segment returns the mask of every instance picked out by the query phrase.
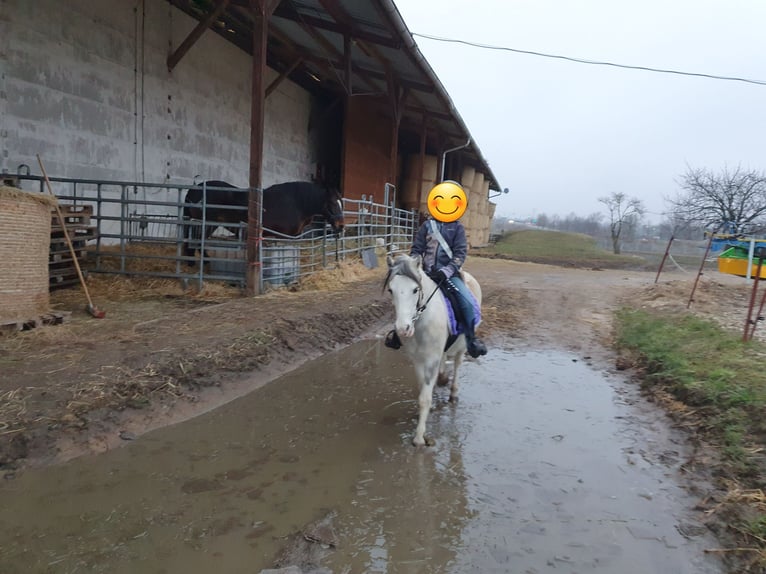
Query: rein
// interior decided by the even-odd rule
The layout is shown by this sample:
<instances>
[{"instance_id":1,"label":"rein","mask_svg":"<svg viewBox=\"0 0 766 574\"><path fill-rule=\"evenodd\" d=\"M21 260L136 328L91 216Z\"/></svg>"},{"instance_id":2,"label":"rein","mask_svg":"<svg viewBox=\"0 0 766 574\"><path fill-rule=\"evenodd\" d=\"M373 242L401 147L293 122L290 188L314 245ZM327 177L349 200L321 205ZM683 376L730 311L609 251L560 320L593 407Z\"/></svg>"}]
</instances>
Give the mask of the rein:
<instances>
[{"instance_id":1,"label":"rein","mask_svg":"<svg viewBox=\"0 0 766 574\"><path fill-rule=\"evenodd\" d=\"M413 318L413 323L417 321L420 317L426 308L428 304L433 297L439 289L444 279L442 279L436 286L433 291L423 304L419 304L422 299L422 288L419 295L419 303L415 314Z\"/></svg>"}]
</instances>

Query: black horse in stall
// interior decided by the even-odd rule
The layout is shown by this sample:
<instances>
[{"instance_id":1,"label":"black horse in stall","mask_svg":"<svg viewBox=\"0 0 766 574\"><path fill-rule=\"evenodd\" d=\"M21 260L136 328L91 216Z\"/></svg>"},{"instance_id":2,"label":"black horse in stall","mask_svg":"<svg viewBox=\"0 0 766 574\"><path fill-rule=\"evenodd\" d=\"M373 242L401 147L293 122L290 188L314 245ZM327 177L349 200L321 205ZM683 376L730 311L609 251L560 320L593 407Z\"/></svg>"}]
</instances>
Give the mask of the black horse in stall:
<instances>
[{"instance_id":1,"label":"black horse in stall","mask_svg":"<svg viewBox=\"0 0 766 574\"><path fill-rule=\"evenodd\" d=\"M297 181L277 184L263 190L262 207L262 227L264 236L299 236L315 216L320 216L331 225L336 236L343 231L343 209L339 190L314 183ZM193 257L195 250L189 239L201 239L201 226L191 224L189 220L205 220L205 239L209 238L218 227L223 227L234 233L242 222L247 222L249 193L246 189L241 189L223 181L211 180L189 189L184 200L184 255ZM203 211L203 192L205 196L205 206Z\"/></svg>"}]
</instances>

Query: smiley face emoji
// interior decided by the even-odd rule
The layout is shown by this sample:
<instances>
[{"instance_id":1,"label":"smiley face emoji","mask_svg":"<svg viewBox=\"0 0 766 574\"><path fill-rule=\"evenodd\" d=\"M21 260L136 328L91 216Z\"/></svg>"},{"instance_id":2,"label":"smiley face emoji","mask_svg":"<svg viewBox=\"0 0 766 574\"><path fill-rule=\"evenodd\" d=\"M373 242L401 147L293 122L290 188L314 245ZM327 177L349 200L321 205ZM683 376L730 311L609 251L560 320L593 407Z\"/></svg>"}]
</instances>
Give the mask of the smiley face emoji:
<instances>
[{"instance_id":1,"label":"smiley face emoji","mask_svg":"<svg viewBox=\"0 0 766 574\"><path fill-rule=\"evenodd\" d=\"M429 212L434 219L443 222L452 222L458 220L465 212L467 208L467 197L462 187L457 183L453 181L446 181L437 185L428 193L427 204Z\"/></svg>"}]
</instances>

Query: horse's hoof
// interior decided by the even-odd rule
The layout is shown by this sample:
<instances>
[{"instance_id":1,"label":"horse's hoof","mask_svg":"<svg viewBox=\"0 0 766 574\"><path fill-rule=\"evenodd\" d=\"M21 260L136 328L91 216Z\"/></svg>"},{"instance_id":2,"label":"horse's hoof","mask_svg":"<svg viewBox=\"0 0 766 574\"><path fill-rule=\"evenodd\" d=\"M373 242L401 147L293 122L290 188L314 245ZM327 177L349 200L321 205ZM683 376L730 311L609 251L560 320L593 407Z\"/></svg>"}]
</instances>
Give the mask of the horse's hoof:
<instances>
[{"instance_id":1,"label":"horse's hoof","mask_svg":"<svg viewBox=\"0 0 766 574\"><path fill-rule=\"evenodd\" d=\"M456 395L450 395L449 399L448 399L451 404L458 404L459 400L459 397Z\"/></svg>"},{"instance_id":2,"label":"horse's hoof","mask_svg":"<svg viewBox=\"0 0 766 574\"><path fill-rule=\"evenodd\" d=\"M436 445L436 441L431 437L425 437L420 442L414 437L412 441L413 446L418 447L428 446L428 447Z\"/></svg>"}]
</instances>

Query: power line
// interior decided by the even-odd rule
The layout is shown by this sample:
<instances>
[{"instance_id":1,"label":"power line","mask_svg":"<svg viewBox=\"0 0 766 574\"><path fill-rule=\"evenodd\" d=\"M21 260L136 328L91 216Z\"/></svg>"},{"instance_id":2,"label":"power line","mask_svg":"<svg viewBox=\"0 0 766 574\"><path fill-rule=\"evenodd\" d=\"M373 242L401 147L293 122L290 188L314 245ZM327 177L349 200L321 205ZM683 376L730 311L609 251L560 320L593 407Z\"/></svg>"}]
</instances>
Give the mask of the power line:
<instances>
[{"instance_id":1,"label":"power line","mask_svg":"<svg viewBox=\"0 0 766 574\"><path fill-rule=\"evenodd\" d=\"M443 42L461 44L484 49L496 50L563 60L585 64L607 66L625 69L689 76L728 81L734 81L758 85L766 86L766 81L732 76L724 76L712 74L688 72L643 66L627 65L604 61L591 60L579 58L519 49L508 47L490 45L452 38L448 38L412 32L412 36Z\"/></svg>"}]
</instances>

